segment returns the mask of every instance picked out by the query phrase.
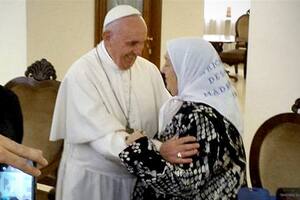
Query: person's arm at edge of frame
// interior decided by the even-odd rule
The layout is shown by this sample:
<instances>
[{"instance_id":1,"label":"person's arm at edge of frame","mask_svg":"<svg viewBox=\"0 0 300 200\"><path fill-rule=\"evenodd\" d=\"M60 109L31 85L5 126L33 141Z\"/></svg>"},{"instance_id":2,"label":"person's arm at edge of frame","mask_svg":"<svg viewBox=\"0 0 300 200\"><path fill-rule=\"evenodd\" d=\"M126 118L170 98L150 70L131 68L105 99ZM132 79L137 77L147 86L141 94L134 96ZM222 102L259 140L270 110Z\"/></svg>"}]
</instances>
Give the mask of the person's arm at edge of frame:
<instances>
[{"instance_id":1,"label":"person's arm at edge of frame","mask_svg":"<svg viewBox=\"0 0 300 200\"><path fill-rule=\"evenodd\" d=\"M31 175L36 176L40 176L41 172L38 168L31 166L27 163L27 159L31 160L42 166L46 166L48 163L46 159L44 158L42 154L43 154L41 150L40 150L25 146L26 145L19 144L1 135L0 136L0 163L4 163L10 165L19 169Z\"/></svg>"}]
</instances>

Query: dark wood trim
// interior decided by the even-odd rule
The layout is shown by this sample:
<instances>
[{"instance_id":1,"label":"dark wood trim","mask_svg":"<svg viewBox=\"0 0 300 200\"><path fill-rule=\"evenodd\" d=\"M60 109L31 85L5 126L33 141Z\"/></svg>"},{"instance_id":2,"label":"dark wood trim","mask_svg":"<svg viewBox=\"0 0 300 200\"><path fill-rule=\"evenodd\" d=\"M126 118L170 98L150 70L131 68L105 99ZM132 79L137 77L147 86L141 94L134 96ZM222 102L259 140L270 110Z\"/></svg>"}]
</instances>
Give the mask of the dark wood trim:
<instances>
[{"instance_id":1,"label":"dark wood trim","mask_svg":"<svg viewBox=\"0 0 300 200\"><path fill-rule=\"evenodd\" d=\"M273 129L277 126L284 123L289 123L300 124L300 115L295 113L283 113L270 118L261 125L257 131L252 141L251 147L250 150L250 157L249 161L250 175L251 183L253 187L263 187L262 182L260 178L260 172L259 168L260 164L259 159L261 148L263 142L266 137L271 131Z\"/></svg>"},{"instance_id":2,"label":"dark wood trim","mask_svg":"<svg viewBox=\"0 0 300 200\"><path fill-rule=\"evenodd\" d=\"M161 36L162 8L162 0L152 0L151 3L151 8L152 12L150 21L149 26L151 27L149 35L149 37L153 38L153 41L151 41L152 45L151 46L152 50L152 54L151 54L149 59L159 68L160 66L160 60L161 54L160 56L161 44Z\"/></svg>"},{"instance_id":3,"label":"dark wood trim","mask_svg":"<svg viewBox=\"0 0 300 200\"><path fill-rule=\"evenodd\" d=\"M25 85L27 85L31 87L36 87L38 86L40 88L57 87L57 91L61 82L54 80L50 80L38 81L34 79L29 77L25 77L21 76L22 77L17 77L11 80L5 84L5 87L9 89L11 89L16 86L21 85L27 86Z\"/></svg>"},{"instance_id":4,"label":"dark wood trim","mask_svg":"<svg viewBox=\"0 0 300 200\"><path fill-rule=\"evenodd\" d=\"M35 62L29 66L25 72L25 76L28 77L30 77L38 81L51 80L56 80L57 77L56 72L56 71L53 66L47 59L43 58L42 59Z\"/></svg>"},{"instance_id":5,"label":"dark wood trim","mask_svg":"<svg viewBox=\"0 0 300 200\"><path fill-rule=\"evenodd\" d=\"M143 3L143 17L147 25L149 25L151 14L151 9L149 5L151 5L151 1L149 0L144 0Z\"/></svg>"},{"instance_id":6,"label":"dark wood trim","mask_svg":"<svg viewBox=\"0 0 300 200\"><path fill-rule=\"evenodd\" d=\"M44 167L40 168L41 172L41 175L37 178L37 182L43 184L49 185L55 187L56 185L56 177L52 177L51 174L51 172L54 172L56 175L60 162L63 150L63 145L62 141L61 147L59 151L54 157L51 161L49 161L48 165Z\"/></svg>"},{"instance_id":7,"label":"dark wood trim","mask_svg":"<svg viewBox=\"0 0 300 200\"><path fill-rule=\"evenodd\" d=\"M94 33L95 37L94 42L94 46L96 46L102 39L102 37L101 32L102 34L103 20L101 19L104 19L106 14L107 7L107 3L106 0L95 0L95 31Z\"/></svg>"}]
</instances>

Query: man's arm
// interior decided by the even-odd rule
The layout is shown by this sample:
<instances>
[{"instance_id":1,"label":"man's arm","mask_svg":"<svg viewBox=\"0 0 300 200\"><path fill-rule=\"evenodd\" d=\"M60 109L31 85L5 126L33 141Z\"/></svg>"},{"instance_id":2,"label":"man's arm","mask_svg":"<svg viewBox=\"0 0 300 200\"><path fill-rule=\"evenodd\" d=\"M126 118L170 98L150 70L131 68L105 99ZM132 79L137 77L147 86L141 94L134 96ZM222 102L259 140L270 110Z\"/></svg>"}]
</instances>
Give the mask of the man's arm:
<instances>
[{"instance_id":1,"label":"man's arm","mask_svg":"<svg viewBox=\"0 0 300 200\"><path fill-rule=\"evenodd\" d=\"M182 164L191 163L192 161L191 157L197 154L200 146L195 137L191 136L187 136L179 138L175 137L174 137L168 140L163 143L157 140L153 139L152 140L160 154L165 160L173 164ZM138 139L142 137L144 137L144 135L138 131L135 131L134 133L127 137L126 142L127 146L128 145L132 143ZM178 153L180 153L181 157L178 157Z\"/></svg>"},{"instance_id":2,"label":"man's arm","mask_svg":"<svg viewBox=\"0 0 300 200\"><path fill-rule=\"evenodd\" d=\"M123 131L118 131L112 134L108 134L105 136L91 142L90 143L91 147L96 151L102 155L105 155L106 157L107 158L120 162L118 155L121 151L125 149L127 146L125 142L125 138L127 137L128 133L125 132L125 130Z\"/></svg>"},{"instance_id":3,"label":"man's arm","mask_svg":"<svg viewBox=\"0 0 300 200\"><path fill-rule=\"evenodd\" d=\"M131 173L138 177L140 182L141 181L145 184L152 187L159 193L170 194L178 196L182 196L191 191L190 188L195 187L190 184L186 185L186 183L190 183L191 181L186 181L187 179L191 179L191 172L195 169L189 165L185 167L174 165L166 161L160 154L157 150L155 145L151 141L145 137L142 137L138 139L127 148L119 154L119 156L122 162L128 170Z\"/></svg>"},{"instance_id":4,"label":"man's arm","mask_svg":"<svg viewBox=\"0 0 300 200\"><path fill-rule=\"evenodd\" d=\"M180 138L174 137L168 140L161 144L159 151L161 156L167 161L173 164L182 164L189 163L193 162L191 157L197 154L200 146L195 137L191 136L186 136Z\"/></svg>"}]
</instances>

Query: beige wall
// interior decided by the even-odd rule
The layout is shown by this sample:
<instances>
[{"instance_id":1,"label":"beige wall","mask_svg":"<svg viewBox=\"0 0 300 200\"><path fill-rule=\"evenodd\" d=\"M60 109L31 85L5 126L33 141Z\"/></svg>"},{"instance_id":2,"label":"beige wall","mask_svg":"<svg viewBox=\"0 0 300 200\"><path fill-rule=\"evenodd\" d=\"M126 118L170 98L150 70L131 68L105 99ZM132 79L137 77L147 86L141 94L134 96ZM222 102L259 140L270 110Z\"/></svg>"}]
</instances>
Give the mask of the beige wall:
<instances>
[{"instance_id":1,"label":"beige wall","mask_svg":"<svg viewBox=\"0 0 300 200\"><path fill-rule=\"evenodd\" d=\"M161 48L161 67L164 63L163 57L166 51L165 45L167 40L177 37L186 36L202 36L204 32L204 0L163 0L162 11Z\"/></svg>"},{"instance_id":2,"label":"beige wall","mask_svg":"<svg viewBox=\"0 0 300 200\"><path fill-rule=\"evenodd\" d=\"M8 81L13 78L17 76L21 76L24 74L26 63L26 56L27 58L26 49L26 5L25 0L13 0L15 1L7 0L1 0L0 3L0 84L3 85Z\"/></svg>"},{"instance_id":3,"label":"beige wall","mask_svg":"<svg viewBox=\"0 0 300 200\"><path fill-rule=\"evenodd\" d=\"M300 54L299 46L300 42L300 1L292 0L284 0L286 1L274 0L264 1L252 0L251 5L249 39L248 70L246 88L245 127L245 133L244 137L247 153L249 153L250 146L254 133L263 122L274 115L285 112L290 112L290 108L296 98L300 98L300 60L298 59Z\"/></svg>"},{"instance_id":4,"label":"beige wall","mask_svg":"<svg viewBox=\"0 0 300 200\"><path fill-rule=\"evenodd\" d=\"M93 48L94 42L94 0L27 0L27 55L27 65L29 65L35 61L45 58L52 63L57 71L58 79L61 80L69 67L73 62L86 52Z\"/></svg>"}]
</instances>

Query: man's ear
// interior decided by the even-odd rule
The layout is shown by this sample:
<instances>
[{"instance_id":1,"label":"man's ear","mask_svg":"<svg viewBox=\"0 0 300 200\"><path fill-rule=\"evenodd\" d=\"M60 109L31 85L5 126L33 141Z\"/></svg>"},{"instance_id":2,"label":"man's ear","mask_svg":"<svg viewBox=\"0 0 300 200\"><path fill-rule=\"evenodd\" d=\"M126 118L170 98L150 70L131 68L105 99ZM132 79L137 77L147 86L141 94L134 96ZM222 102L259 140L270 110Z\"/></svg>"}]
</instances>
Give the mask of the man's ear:
<instances>
[{"instance_id":1,"label":"man's ear","mask_svg":"<svg viewBox=\"0 0 300 200\"><path fill-rule=\"evenodd\" d=\"M111 31L107 31L109 30L105 31L102 33L102 37L104 41L108 42L110 40L111 36Z\"/></svg>"}]
</instances>

